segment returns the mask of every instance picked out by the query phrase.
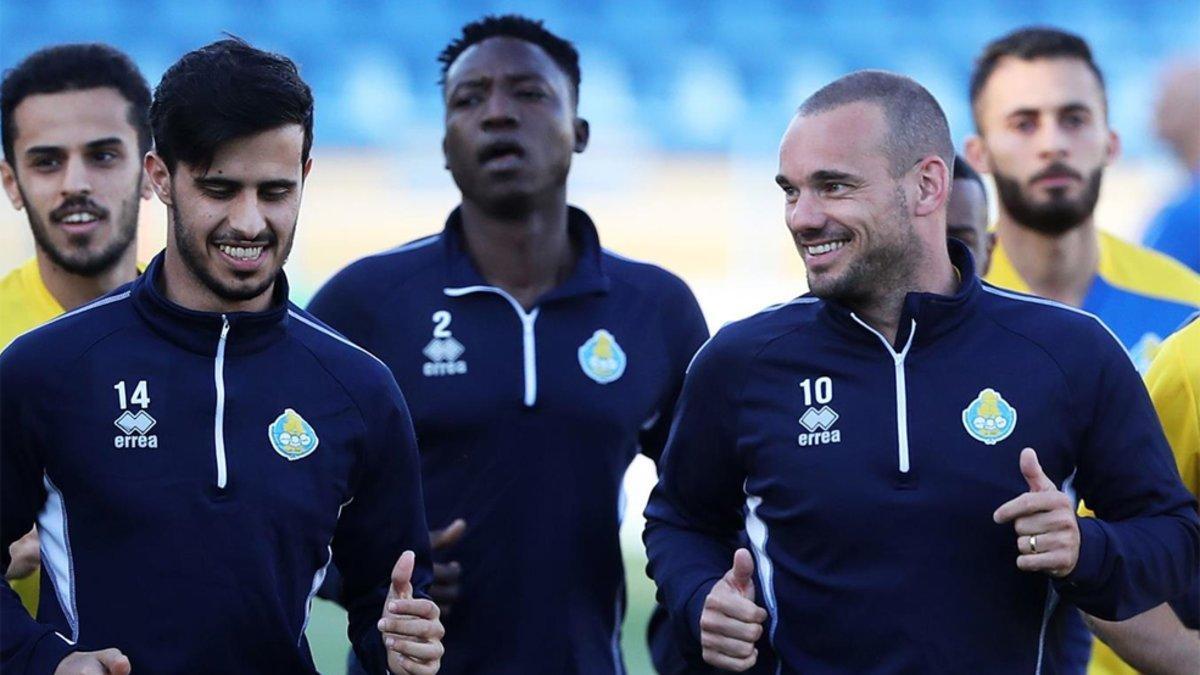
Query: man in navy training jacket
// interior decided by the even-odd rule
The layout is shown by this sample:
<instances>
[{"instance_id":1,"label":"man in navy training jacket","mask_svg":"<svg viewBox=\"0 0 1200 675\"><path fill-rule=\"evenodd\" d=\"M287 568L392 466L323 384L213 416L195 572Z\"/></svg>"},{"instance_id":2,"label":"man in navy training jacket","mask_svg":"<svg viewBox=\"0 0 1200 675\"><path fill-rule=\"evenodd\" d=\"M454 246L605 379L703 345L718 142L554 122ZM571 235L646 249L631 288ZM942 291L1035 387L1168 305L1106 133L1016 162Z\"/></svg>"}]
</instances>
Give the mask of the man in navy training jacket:
<instances>
[{"instance_id":1,"label":"man in navy training jacket","mask_svg":"<svg viewBox=\"0 0 1200 675\"><path fill-rule=\"evenodd\" d=\"M701 645L706 662L741 671L757 660L753 642L765 629L786 672L1057 672L1058 637L1049 620L1060 597L1109 620L1132 616L1179 594L1196 568L1199 534L1194 502L1182 485L1144 388L1120 343L1092 315L1045 300L995 289L977 280L966 247L945 237L953 151L945 117L931 94L910 79L877 70L843 76L804 102L782 139L778 182L784 193L786 222L806 265L812 293L725 327L698 353L685 381L658 484L646 509L649 566L675 622ZM1098 518L1079 519L1065 490L1073 488L1093 506ZM731 544L743 526L751 541L754 555ZM762 593L767 611L751 601Z\"/></svg>"},{"instance_id":2,"label":"man in navy training jacket","mask_svg":"<svg viewBox=\"0 0 1200 675\"><path fill-rule=\"evenodd\" d=\"M430 580L429 548L414 435L404 399L385 366L288 302L283 265L292 246L312 140L312 96L291 61L229 38L187 54L169 69L157 89L150 115L155 147L143 163L156 194L169 208L167 247L138 279L17 339L0 357L0 463L4 565L10 543L39 523L44 583L36 622L5 583L2 592L3 670L15 673L187 672L232 673L316 672L304 633L312 598L332 558L341 566L350 603L349 636L360 658L375 671L430 675L438 670L442 630L434 602L418 597Z\"/></svg>"},{"instance_id":3,"label":"man in navy training jacket","mask_svg":"<svg viewBox=\"0 0 1200 675\"><path fill-rule=\"evenodd\" d=\"M602 249L592 219L567 203L566 184L573 155L588 146L589 125L577 115L579 64L575 47L525 17L503 16L473 22L442 52L446 164L463 196L442 232L357 262L335 276L314 298L310 311L386 362L408 395L419 440L429 522L438 531L449 528L459 540L437 552L441 564L455 563L462 577L444 576L434 596L447 605L445 673L622 673L619 632L624 609L624 577L619 539L622 477L638 450L655 459L661 451L686 365L708 333L697 302L683 281L654 265L632 261Z\"/></svg>"}]
</instances>

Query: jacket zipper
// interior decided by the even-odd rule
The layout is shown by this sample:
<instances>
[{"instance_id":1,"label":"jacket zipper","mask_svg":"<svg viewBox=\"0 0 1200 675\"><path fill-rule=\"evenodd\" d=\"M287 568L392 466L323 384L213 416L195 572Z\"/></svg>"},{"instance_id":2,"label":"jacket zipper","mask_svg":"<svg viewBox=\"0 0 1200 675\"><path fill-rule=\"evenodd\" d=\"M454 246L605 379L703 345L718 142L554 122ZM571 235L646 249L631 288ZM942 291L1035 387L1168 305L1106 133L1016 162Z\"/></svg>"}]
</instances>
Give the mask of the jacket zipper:
<instances>
[{"instance_id":1,"label":"jacket zipper","mask_svg":"<svg viewBox=\"0 0 1200 675\"><path fill-rule=\"evenodd\" d=\"M911 320L910 333L902 351L896 352L891 343L880 333L852 313L851 317L857 322L877 337L883 344L894 362L898 448L898 465L900 473L907 474L910 470L910 460L907 424L907 405L905 360L913 341L916 329L915 319Z\"/></svg>"},{"instance_id":2,"label":"jacket zipper","mask_svg":"<svg viewBox=\"0 0 1200 675\"><path fill-rule=\"evenodd\" d=\"M517 314L522 324L522 336L524 372L524 393L523 402L526 407L531 407L536 403L537 395L537 377L535 324L541 308L536 308L527 312L515 298L501 288L489 286L471 286L460 288L445 288L444 293L451 297L459 297L476 292L487 292L499 295L508 301Z\"/></svg>"},{"instance_id":3,"label":"jacket zipper","mask_svg":"<svg viewBox=\"0 0 1200 675\"><path fill-rule=\"evenodd\" d=\"M225 402L225 389L223 372L227 339L230 329L230 324L226 315L222 314L222 327L217 347L214 369L214 374L216 393L216 403L214 427L214 442L218 489L225 489L227 481L227 470L223 426Z\"/></svg>"}]
</instances>

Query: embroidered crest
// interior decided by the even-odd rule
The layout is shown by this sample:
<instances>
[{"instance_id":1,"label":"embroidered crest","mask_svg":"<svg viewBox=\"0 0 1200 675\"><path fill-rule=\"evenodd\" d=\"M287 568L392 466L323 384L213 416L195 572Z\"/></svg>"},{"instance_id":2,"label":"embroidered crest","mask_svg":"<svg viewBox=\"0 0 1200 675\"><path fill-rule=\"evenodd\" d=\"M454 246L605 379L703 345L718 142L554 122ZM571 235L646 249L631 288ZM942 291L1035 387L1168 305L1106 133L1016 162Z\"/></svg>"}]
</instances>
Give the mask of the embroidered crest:
<instances>
[{"instance_id":1,"label":"embroidered crest","mask_svg":"<svg viewBox=\"0 0 1200 675\"><path fill-rule=\"evenodd\" d=\"M288 408L268 426L268 435L271 445L279 455L291 461L301 459L311 454L317 448L319 440L313 428L293 409Z\"/></svg>"},{"instance_id":2,"label":"embroidered crest","mask_svg":"<svg viewBox=\"0 0 1200 675\"><path fill-rule=\"evenodd\" d=\"M963 426L972 437L988 445L994 445L1011 435L1017 425L1017 411L1004 399L1000 393L990 388L985 388L962 412Z\"/></svg>"},{"instance_id":3,"label":"embroidered crest","mask_svg":"<svg viewBox=\"0 0 1200 675\"><path fill-rule=\"evenodd\" d=\"M578 360L583 371L588 377L601 384L607 384L615 381L623 375L627 362L626 355L611 333L603 329L598 329L578 350Z\"/></svg>"}]
</instances>

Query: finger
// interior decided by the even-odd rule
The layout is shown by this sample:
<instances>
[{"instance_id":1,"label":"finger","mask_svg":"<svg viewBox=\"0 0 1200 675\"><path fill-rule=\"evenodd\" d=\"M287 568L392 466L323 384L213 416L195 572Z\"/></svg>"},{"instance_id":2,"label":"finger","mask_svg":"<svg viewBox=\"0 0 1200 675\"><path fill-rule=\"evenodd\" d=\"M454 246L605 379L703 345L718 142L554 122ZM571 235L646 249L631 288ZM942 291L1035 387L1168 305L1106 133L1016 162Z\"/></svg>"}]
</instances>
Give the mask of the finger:
<instances>
[{"instance_id":1,"label":"finger","mask_svg":"<svg viewBox=\"0 0 1200 675\"><path fill-rule=\"evenodd\" d=\"M752 645L757 642L764 632L761 624L737 621L716 613L703 613L700 622L702 636L706 634L734 640L748 642Z\"/></svg>"},{"instance_id":2,"label":"finger","mask_svg":"<svg viewBox=\"0 0 1200 675\"><path fill-rule=\"evenodd\" d=\"M1065 551L1059 550L1021 555L1017 557L1017 567L1023 571L1048 573L1054 576L1063 576L1069 563L1069 558ZM1039 539L1039 551L1041 546Z\"/></svg>"},{"instance_id":3,"label":"finger","mask_svg":"<svg viewBox=\"0 0 1200 675\"><path fill-rule=\"evenodd\" d=\"M1019 463L1022 474L1032 492L1047 492L1057 490L1056 486L1044 472L1038 460L1035 449L1026 447L1020 454Z\"/></svg>"},{"instance_id":4,"label":"finger","mask_svg":"<svg viewBox=\"0 0 1200 675\"><path fill-rule=\"evenodd\" d=\"M753 578L754 568L753 558L747 549L740 548L735 551L732 568L726 575L726 579L733 588L746 598L753 598L754 590Z\"/></svg>"},{"instance_id":5,"label":"finger","mask_svg":"<svg viewBox=\"0 0 1200 675\"><path fill-rule=\"evenodd\" d=\"M1027 516L1017 518L1013 523L1014 529L1018 535L1035 535L1069 529L1071 521L1076 517L1069 508L1040 512Z\"/></svg>"},{"instance_id":6,"label":"finger","mask_svg":"<svg viewBox=\"0 0 1200 675\"><path fill-rule=\"evenodd\" d=\"M461 565L457 562L452 561L445 563L438 563L433 563L434 584L442 583L443 584L456 582L461 576Z\"/></svg>"},{"instance_id":7,"label":"finger","mask_svg":"<svg viewBox=\"0 0 1200 675\"><path fill-rule=\"evenodd\" d=\"M1029 516L1042 512L1065 508L1072 509L1070 498L1063 493L1054 490L1053 492L1027 492L1003 504L993 513L994 522L1001 524L1012 521L1018 518Z\"/></svg>"},{"instance_id":8,"label":"finger","mask_svg":"<svg viewBox=\"0 0 1200 675\"><path fill-rule=\"evenodd\" d=\"M438 641L444 636L444 629L439 621L419 619L407 619L395 617L385 617L377 623L377 627L386 638L411 639L418 639L428 641Z\"/></svg>"},{"instance_id":9,"label":"finger","mask_svg":"<svg viewBox=\"0 0 1200 675\"><path fill-rule=\"evenodd\" d=\"M753 654L756 645L752 641L736 639L703 630L701 637L701 644L703 648L709 650L735 658L747 658Z\"/></svg>"},{"instance_id":10,"label":"finger","mask_svg":"<svg viewBox=\"0 0 1200 675\"><path fill-rule=\"evenodd\" d=\"M749 624L761 624L768 618L765 610L754 603L741 596L730 593L718 595L711 594L706 600L702 616L711 612L733 620Z\"/></svg>"},{"instance_id":11,"label":"finger","mask_svg":"<svg viewBox=\"0 0 1200 675\"><path fill-rule=\"evenodd\" d=\"M438 618L438 608L434 602L424 599L395 599L388 602L386 606L387 613L397 618L403 618L412 617L432 620Z\"/></svg>"},{"instance_id":12,"label":"finger","mask_svg":"<svg viewBox=\"0 0 1200 675\"><path fill-rule=\"evenodd\" d=\"M1062 540L1053 533L1047 532L1030 535L1021 535L1017 537L1017 549L1022 555L1039 554L1043 554L1061 548ZM1036 542L1030 540L1036 536ZM1036 544L1036 551L1033 545Z\"/></svg>"},{"instance_id":13,"label":"finger","mask_svg":"<svg viewBox=\"0 0 1200 675\"><path fill-rule=\"evenodd\" d=\"M467 525L465 520L458 518L445 528L431 532L431 544L433 551L441 550L452 546L460 541L466 530Z\"/></svg>"},{"instance_id":14,"label":"finger","mask_svg":"<svg viewBox=\"0 0 1200 675\"><path fill-rule=\"evenodd\" d=\"M110 675L128 675L131 671L131 665L127 657L120 650L113 648L97 651L94 655L96 658L105 668Z\"/></svg>"},{"instance_id":15,"label":"finger","mask_svg":"<svg viewBox=\"0 0 1200 675\"><path fill-rule=\"evenodd\" d=\"M732 657L722 654L705 650L703 653L703 657L706 662L720 669L735 672L742 672L749 669L755 664L758 655L757 650L749 657L740 659Z\"/></svg>"},{"instance_id":16,"label":"finger","mask_svg":"<svg viewBox=\"0 0 1200 675\"><path fill-rule=\"evenodd\" d=\"M395 637L388 635L385 639L385 645L388 650L402 655L407 658L428 662L436 661L441 658L444 652L444 648L440 642L425 642L405 639L401 637Z\"/></svg>"},{"instance_id":17,"label":"finger","mask_svg":"<svg viewBox=\"0 0 1200 675\"><path fill-rule=\"evenodd\" d=\"M410 550L402 553L394 567L391 576L391 591L397 596L403 598L412 598L412 592L411 579L415 562L415 554Z\"/></svg>"}]
</instances>

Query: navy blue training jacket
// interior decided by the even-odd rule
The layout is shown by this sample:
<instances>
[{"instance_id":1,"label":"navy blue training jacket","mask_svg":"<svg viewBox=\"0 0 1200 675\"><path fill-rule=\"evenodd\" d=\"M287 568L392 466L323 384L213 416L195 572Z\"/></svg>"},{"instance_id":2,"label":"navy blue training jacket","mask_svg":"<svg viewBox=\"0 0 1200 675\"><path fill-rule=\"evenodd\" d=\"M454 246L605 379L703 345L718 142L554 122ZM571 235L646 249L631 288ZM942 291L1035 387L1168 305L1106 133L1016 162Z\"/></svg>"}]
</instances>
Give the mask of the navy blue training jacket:
<instances>
[{"instance_id":1,"label":"navy blue training jacket","mask_svg":"<svg viewBox=\"0 0 1200 675\"><path fill-rule=\"evenodd\" d=\"M784 672L989 673L1055 672L1062 656L1061 598L1102 619L1124 619L1178 595L1197 571L1200 538L1194 501L1182 485L1143 384L1120 344L1094 316L1044 300L999 290L976 280L966 248L952 243L952 255L964 281L954 297L909 293L894 346L841 305L806 296L725 327L702 349L689 370L655 490L646 510L650 569L681 636L698 641L700 612L710 588L731 566L733 541L743 526L753 543L758 584L770 610L769 631ZM1064 580L1018 570L1015 529L992 522L994 509L1029 489L1019 469L1019 452L1034 447L1043 468L1057 485L1075 489L1099 517L1080 520L1081 551L1076 569Z\"/></svg>"},{"instance_id":2,"label":"navy blue training jacket","mask_svg":"<svg viewBox=\"0 0 1200 675\"><path fill-rule=\"evenodd\" d=\"M459 211L452 212L443 232L352 264L333 278L315 297L309 310L386 362L408 396L420 445L429 522L435 530L462 516L468 524L464 539L440 557L462 563L461 596L447 616L443 673L620 673L619 634L623 608L623 568L618 535L623 475L638 449L655 459L661 451L686 365L708 333L697 303L683 281L655 266L625 259L601 248L594 225L583 211L571 208L568 228L579 255L572 274L527 311L503 290L487 285L465 250Z\"/></svg>"},{"instance_id":3,"label":"navy blue training jacket","mask_svg":"<svg viewBox=\"0 0 1200 675\"><path fill-rule=\"evenodd\" d=\"M432 577L415 439L404 399L385 366L288 302L286 279L279 275L273 308L261 313L208 314L187 310L168 301L160 291L161 254L137 281L17 339L0 357L0 458L3 564L9 563L8 547L37 521L41 539L43 582L37 623L28 615L7 583L2 586L2 651L4 672L51 673L68 651L117 647L129 657L134 673L315 673L304 632L311 600L332 557L343 572L350 604L350 637L360 658L376 673L385 669L382 640L377 628L392 566L405 548L417 552L414 587L424 589Z\"/></svg>"}]
</instances>

